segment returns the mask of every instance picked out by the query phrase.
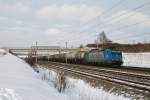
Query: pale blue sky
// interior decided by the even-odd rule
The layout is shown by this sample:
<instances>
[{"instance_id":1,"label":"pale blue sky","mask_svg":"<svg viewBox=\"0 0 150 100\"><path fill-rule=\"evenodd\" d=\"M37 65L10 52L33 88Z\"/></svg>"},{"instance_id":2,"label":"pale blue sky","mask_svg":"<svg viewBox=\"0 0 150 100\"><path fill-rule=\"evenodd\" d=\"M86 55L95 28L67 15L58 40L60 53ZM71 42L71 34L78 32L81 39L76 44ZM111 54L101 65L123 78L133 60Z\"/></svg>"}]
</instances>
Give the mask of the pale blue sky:
<instances>
[{"instance_id":1,"label":"pale blue sky","mask_svg":"<svg viewBox=\"0 0 150 100\"><path fill-rule=\"evenodd\" d=\"M7 46L29 46L33 45L37 40L40 45L59 45L64 46L67 41L69 46L78 46L81 44L93 43L96 38L97 34L105 30L107 36L111 39L116 42L123 43L139 42L145 40L150 40L150 28L149 30L150 23L150 0L0 0L0 47ZM137 10L132 9L135 8L145 3L147 4L145 6Z\"/></svg>"}]
</instances>

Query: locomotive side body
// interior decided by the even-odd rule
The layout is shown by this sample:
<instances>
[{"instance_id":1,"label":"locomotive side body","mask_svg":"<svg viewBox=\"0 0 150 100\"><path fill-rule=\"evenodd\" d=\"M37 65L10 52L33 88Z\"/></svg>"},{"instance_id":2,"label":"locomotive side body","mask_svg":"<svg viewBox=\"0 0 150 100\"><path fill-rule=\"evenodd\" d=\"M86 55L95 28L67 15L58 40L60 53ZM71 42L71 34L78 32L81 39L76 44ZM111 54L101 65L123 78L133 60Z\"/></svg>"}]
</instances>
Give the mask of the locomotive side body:
<instances>
[{"instance_id":1,"label":"locomotive side body","mask_svg":"<svg viewBox=\"0 0 150 100\"><path fill-rule=\"evenodd\" d=\"M90 51L85 54L85 58L84 58L87 63L96 65L103 64L106 62L105 59L104 55L104 51L97 50L93 50L91 51Z\"/></svg>"},{"instance_id":2,"label":"locomotive side body","mask_svg":"<svg viewBox=\"0 0 150 100\"><path fill-rule=\"evenodd\" d=\"M85 54L85 58L84 58L87 63L97 65L105 65L103 64L108 65L121 65L123 63L122 59L122 55L121 51L112 49L108 48L110 49L100 50L94 50L90 51Z\"/></svg>"},{"instance_id":3,"label":"locomotive side body","mask_svg":"<svg viewBox=\"0 0 150 100\"><path fill-rule=\"evenodd\" d=\"M122 53L120 50L112 49L105 49L105 58L107 62L108 63L114 65L122 65L123 64Z\"/></svg>"}]
</instances>

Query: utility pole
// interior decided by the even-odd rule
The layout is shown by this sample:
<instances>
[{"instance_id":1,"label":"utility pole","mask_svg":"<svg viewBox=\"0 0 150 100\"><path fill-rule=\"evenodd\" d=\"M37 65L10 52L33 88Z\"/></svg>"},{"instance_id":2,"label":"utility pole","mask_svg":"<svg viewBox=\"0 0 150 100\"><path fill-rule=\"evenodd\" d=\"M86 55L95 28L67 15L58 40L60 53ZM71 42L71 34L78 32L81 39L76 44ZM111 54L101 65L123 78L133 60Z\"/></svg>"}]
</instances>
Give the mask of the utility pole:
<instances>
[{"instance_id":1,"label":"utility pole","mask_svg":"<svg viewBox=\"0 0 150 100\"><path fill-rule=\"evenodd\" d=\"M67 50L67 42L65 42L66 48Z\"/></svg>"},{"instance_id":2,"label":"utility pole","mask_svg":"<svg viewBox=\"0 0 150 100\"><path fill-rule=\"evenodd\" d=\"M96 45L98 50L98 40L96 40Z\"/></svg>"},{"instance_id":3,"label":"utility pole","mask_svg":"<svg viewBox=\"0 0 150 100\"><path fill-rule=\"evenodd\" d=\"M67 52L65 55L65 61L67 65ZM66 46L66 50L67 48L67 42L65 42Z\"/></svg>"},{"instance_id":4,"label":"utility pole","mask_svg":"<svg viewBox=\"0 0 150 100\"><path fill-rule=\"evenodd\" d=\"M36 40L36 56L35 54L36 58L35 61L36 59L36 63L37 63L38 51L38 45L37 47L38 43Z\"/></svg>"},{"instance_id":5,"label":"utility pole","mask_svg":"<svg viewBox=\"0 0 150 100\"><path fill-rule=\"evenodd\" d=\"M58 52L60 55L61 51L60 42L57 42L58 48Z\"/></svg>"},{"instance_id":6,"label":"utility pole","mask_svg":"<svg viewBox=\"0 0 150 100\"><path fill-rule=\"evenodd\" d=\"M65 61L67 65L67 53L65 53Z\"/></svg>"},{"instance_id":7,"label":"utility pole","mask_svg":"<svg viewBox=\"0 0 150 100\"><path fill-rule=\"evenodd\" d=\"M98 34L95 41L96 47L98 50Z\"/></svg>"}]
</instances>

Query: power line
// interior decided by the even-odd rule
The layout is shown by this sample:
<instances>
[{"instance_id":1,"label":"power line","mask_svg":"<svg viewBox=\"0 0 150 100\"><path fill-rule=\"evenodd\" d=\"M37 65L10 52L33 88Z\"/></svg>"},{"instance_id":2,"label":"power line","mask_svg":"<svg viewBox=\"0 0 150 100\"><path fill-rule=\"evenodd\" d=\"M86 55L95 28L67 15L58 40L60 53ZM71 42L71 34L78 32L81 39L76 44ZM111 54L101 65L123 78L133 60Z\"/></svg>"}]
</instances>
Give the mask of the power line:
<instances>
[{"instance_id":1,"label":"power line","mask_svg":"<svg viewBox=\"0 0 150 100\"><path fill-rule=\"evenodd\" d=\"M143 21L131 24L119 27L115 29L107 30L108 31L112 31L110 32L117 30L117 31L122 29L134 27L138 25L140 25L144 23L149 23L150 21L149 19L149 22L146 18L146 20L143 20Z\"/></svg>"},{"instance_id":2,"label":"power line","mask_svg":"<svg viewBox=\"0 0 150 100\"><path fill-rule=\"evenodd\" d=\"M128 13L126 10L124 13L123 11L120 15L116 16L110 17L111 18L106 21L113 20L113 18L117 17L117 20L118 19L118 17L121 17L125 15L129 15L124 18L131 16L132 14L133 13ZM145 6L150 4L150 1L149 1L145 3L144 3L141 5L132 9L134 11L138 10L144 7L145 7ZM89 28L94 28L102 25L102 24L98 23L100 24L97 24ZM78 33L83 33L85 31L82 31ZM118 20L117 21L117 22L122 21L120 20L122 19ZM104 24L103 25L107 25L108 24ZM114 20L113 22L115 22ZM109 23L108 25L110 25ZM105 26L103 26L103 27L104 27ZM88 30L88 29L87 28L87 30Z\"/></svg>"},{"instance_id":3,"label":"power line","mask_svg":"<svg viewBox=\"0 0 150 100\"><path fill-rule=\"evenodd\" d=\"M147 33L142 33L141 35L141 33L134 35L124 37L116 39L114 39L118 41L119 40L125 40L135 37L133 38L137 37L136 38L140 36L150 36L150 32L145 32Z\"/></svg>"},{"instance_id":4,"label":"power line","mask_svg":"<svg viewBox=\"0 0 150 100\"><path fill-rule=\"evenodd\" d=\"M107 31L111 31L112 32L118 30L116 31L123 29L134 27L137 27L135 26L140 25L146 23L150 23L150 19L149 22L147 19L145 20L131 24L122 26L114 29L106 30ZM114 36L118 35L120 34L117 34ZM96 31L95 30L95 32L96 32Z\"/></svg>"},{"instance_id":5,"label":"power line","mask_svg":"<svg viewBox=\"0 0 150 100\"><path fill-rule=\"evenodd\" d=\"M99 15L95 18L95 20L98 19L103 15L103 16L107 14L109 11L109 13L114 9L118 7L118 5L119 5L123 2L125 1L122 0L120 0L111 7L104 11ZM83 24L82 26L86 26L93 21L93 20L94 19L90 20ZM88 28L89 28L89 27L88 26Z\"/></svg>"},{"instance_id":6,"label":"power line","mask_svg":"<svg viewBox=\"0 0 150 100\"><path fill-rule=\"evenodd\" d=\"M141 5L132 9L133 10L137 10L142 8L146 6L144 5L148 5L150 2L150 1L145 3L144 3ZM127 15L129 16L125 16L128 17L133 14L125 14L128 12L123 12L125 13L121 13L119 16L119 17L126 15ZM135 25L142 22L138 22L138 23L131 24L133 25ZM110 18L109 19L109 20L115 18L116 16L114 18L114 16ZM122 26L125 27L129 27L129 25L125 25L127 26ZM114 21L113 20L113 22L114 22ZM105 25L105 24L104 23L104 25ZM94 28L95 28L95 27L94 26ZM122 28L122 27L121 26L121 28ZM138 36L139 36L139 35L138 34ZM134 35L134 37L135 37L135 36ZM137 37L137 36L136 35L136 37ZM118 17L118 16L117 16L117 17Z\"/></svg>"},{"instance_id":7,"label":"power line","mask_svg":"<svg viewBox=\"0 0 150 100\"><path fill-rule=\"evenodd\" d=\"M118 4L119 5L122 1L123 3L123 0L119 0L119 2L118 2L111 7L109 8L105 11L104 11L99 15L94 19L96 19L101 17L101 15L104 15L108 13L109 11L109 14L111 10L112 12L112 9L116 8ZM85 24L85 25L91 22L92 21L94 20L91 20L89 21L83 24Z\"/></svg>"},{"instance_id":8,"label":"power line","mask_svg":"<svg viewBox=\"0 0 150 100\"><path fill-rule=\"evenodd\" d=\"M121 22L122 20L120 19L120 20L118 20L116 22L115 21L111 23L108 24L104 24L102 27L99 27L99 28L102 28L107 26L107 27L111 25L114 25L114 22L116 23L117 22L119 23L119 22ZM143 22L137 22L137 23L135 23L133 25L137 25L138 24L146 22L146 20L143 21ZM126 17L130 17L131 16L133 17L133 16L136 16L136 15L133 15L131 14L131 15L125 17L126 18ZM132 25L125 25L125 27L127 27ZM124 19L124 18L123 18ZM98 27L98 26L97 26ZM120 29L120 28L119 29Z\"/></svg>"},{"instance_id":9,"label":"power line","mask_svg":"<svg viewBox=\"0 0 150 100\"><path fill-rule=\"evenodd\" d=\"M115 20L112 18L118 19L120 17L124 16L126 17L124 18L131 16L132 14L133 13L128 13L127 9L126 11L121 13L120 15L111 17L110 19L112 20ZM147 2L139 6L132 9L132 11L136 11L144 7L145 7L145 6L150 4L150 1ZM120 22L122 18L118 20L117 21L118 22ZM125 16L126 15L127 15L129 16ZM114 21L112 21L114 22L116 21ZM109 20L108 19L108 21L109 21ZM99 24L98 23L98 25L99 25Z\"/></svg>"},{"instance_id":10,"label":"power line","mask_svg":"<svg viewBox=\"0 0 150 100\"><path fill-rule=\"evenodd\" d=\"M150 32L144 32L146 33L140 33L136 34L134 33L129 33L131 34L135 34L133 35L122 36L124 35L117 36L117 38L113 38L114 41L123 40L121 41L126 40L132 38L133 38L137 37L142 36L143 39L143 36L149 36L150 34L149 35ZM86 37L88 40L89 38L88 36L88 38ZM79 41L79 40L78 39L78 41Z\"/></svg>"}]
</instances>

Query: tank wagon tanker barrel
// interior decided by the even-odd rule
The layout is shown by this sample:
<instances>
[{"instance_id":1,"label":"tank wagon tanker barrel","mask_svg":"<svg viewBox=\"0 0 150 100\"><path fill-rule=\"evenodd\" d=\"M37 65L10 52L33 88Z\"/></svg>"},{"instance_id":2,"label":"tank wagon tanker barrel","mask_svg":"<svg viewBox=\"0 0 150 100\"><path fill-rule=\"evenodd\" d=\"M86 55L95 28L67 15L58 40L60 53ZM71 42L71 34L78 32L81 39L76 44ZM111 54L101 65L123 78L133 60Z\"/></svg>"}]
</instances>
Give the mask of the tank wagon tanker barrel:
<instances>
[{"instance_id":1,"label":"tank wagon tanker barrel","mask_svg":"<svg viewBox=\"0 0 150 100\"><path fill-rule=\"evenodd\" d=\"M49 59L50 61L63 62L65 63L67 59L67 63L81 64L85 64L100 65L121 65L123 64L122 55L122 51L119 50L115 48L107 48L102 50L98 49L94 49L89 51L80 51L76 52L64 53L59 54L51 55L47 58L42 59L44 60L45 59Z\"/></svg>"}]
</instances>

